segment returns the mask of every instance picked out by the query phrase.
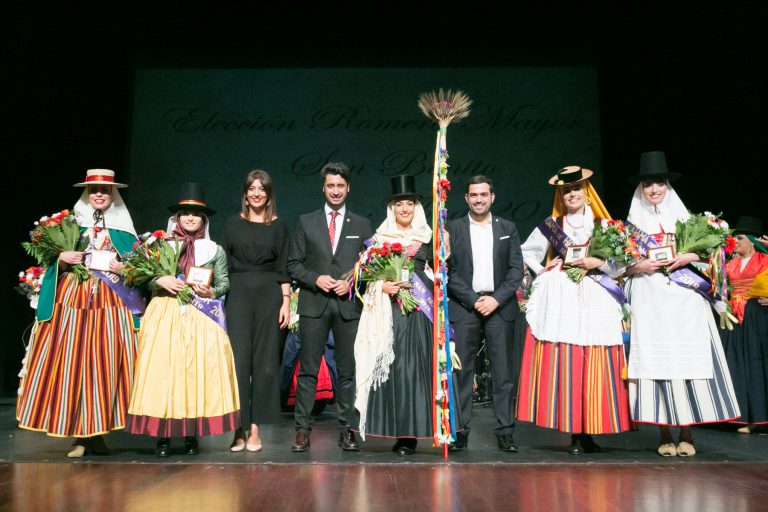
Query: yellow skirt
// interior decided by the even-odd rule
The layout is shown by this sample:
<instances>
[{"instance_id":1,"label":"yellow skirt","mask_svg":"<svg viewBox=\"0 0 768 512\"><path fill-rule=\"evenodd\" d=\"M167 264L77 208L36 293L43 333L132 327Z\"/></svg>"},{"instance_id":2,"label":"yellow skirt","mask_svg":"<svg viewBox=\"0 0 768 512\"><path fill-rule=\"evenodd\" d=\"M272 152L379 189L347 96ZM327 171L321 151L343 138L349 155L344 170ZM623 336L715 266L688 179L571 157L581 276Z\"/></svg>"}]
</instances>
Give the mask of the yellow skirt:
<instances>
[{"instance_id":1,"label":"yellow skirt","mask_svg":"<svg viewBox=\"0 0 768 512\"><path fill-rule=\"evenodd\" d=\"M227 333L207 316L190 305L181 306L175 297L158 296L152 299L143 318L139 339L139 349L128 415L128 432L159 437L171 437L219 434L239 428L239 400L233 355Z\"/></svg>"}]
</instances>

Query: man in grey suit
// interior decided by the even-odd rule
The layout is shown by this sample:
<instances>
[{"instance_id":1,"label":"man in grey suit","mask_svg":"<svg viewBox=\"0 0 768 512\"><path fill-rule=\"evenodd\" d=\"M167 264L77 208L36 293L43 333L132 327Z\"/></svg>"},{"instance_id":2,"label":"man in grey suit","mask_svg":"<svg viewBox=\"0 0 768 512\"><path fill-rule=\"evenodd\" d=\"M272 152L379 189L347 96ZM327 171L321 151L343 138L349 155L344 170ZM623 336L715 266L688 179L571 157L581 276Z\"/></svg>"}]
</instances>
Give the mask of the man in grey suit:
<instances>
[{"instance_id":1,"label":"man in grey suit","mask_svg":"<svg viewBox=\"0 0 768 512\"><path fill-rule=\"evenodd\" d=\"M301 216L292 243L287 265L289 274L301 287L298 304L300 319L301 350L299 354L300 370L297 380L295 415L296 439L290 450L297 452L307 451L310 446L310 433L312 425L311 411L314 403L318 373L329 330L333 332L335 344L335 359L338 375L336 394L340 432L339 446L346 451L358 451L358 446L354 434L350 429L354 416L355 373L354 344L361 308L359 301L348 299L349 283L340 276L353 268L364 246L363 242L373 235L370 221L349 211L346 207L350 179L348 167L341 162L325 164L321 172L326 203L322 209Z\"/></svg>"},{"instance_id":2,"label":"man in grey suit","mask_svg":"<svg viewBox=\"0 0 768 512\"><path fill-rule=\"evenodd\" d=\"M510 354L514 323L519 314L516 291L523 277L523 264L518 232L513 222L491 215L490 209L495 199L491 180L484 176L473 176L469 181L465 199L469 208L469 214L448 223L451 251L448 266L449 319L455 331L457 353L462 363L458 381L462 424L455 443L450 448L453 452L465 449L468 442L472 409L473 385L476 360L481 340L485 339L486 347L491 364L492 397L497 420L495 432L501 451L517 452L512 432L515 425L513 404L515 388Z\"/></svg>"}]
</instances>

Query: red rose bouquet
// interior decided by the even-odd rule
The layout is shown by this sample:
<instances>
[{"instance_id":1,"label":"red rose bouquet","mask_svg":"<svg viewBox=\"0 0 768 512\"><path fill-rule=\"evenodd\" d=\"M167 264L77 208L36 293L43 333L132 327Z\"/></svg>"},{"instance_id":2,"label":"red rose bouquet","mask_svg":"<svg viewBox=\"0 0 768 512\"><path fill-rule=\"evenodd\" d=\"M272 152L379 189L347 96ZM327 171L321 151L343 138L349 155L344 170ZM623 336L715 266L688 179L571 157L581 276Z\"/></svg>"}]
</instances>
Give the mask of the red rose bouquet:
<instances>
[{"instance_id":1,"label":"red rose bouquet","mask_svg":"<svg viewBox=\"0 0 768 512\"><path fill-rule=\"evenodd\" d=\"M409 290L410 275L413 270L413 261L400 243L391 243L385 242L380 246L372 246L362 253L354 271L356 289L360 282L365 282L381 280L402 283L395 298L403 314L409 313L418 308L418 302L414 299Z\"/></svg>"}]
</instances>

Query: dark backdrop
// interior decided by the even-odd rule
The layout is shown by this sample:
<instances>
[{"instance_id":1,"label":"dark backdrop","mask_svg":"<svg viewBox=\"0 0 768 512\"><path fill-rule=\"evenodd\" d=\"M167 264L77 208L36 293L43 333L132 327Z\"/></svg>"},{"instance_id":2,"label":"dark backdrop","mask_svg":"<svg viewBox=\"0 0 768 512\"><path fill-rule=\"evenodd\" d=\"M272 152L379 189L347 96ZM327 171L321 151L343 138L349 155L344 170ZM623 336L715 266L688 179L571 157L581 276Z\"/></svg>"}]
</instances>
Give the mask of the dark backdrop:
<instances>
[{"instance_id":1,"label":"dark backdrop","mask_svg":"<svg viewBox=\"0 0 768 512\"><path fill-rule=\"evenodd\" d=\"M516 12L463 13L448 9L432 20L412 9L399 15L352 10L345 13L295 10L290 16L261 11L227 12L209 3L188 3L173 12L131 10L102 12L5 12L2 18L2 131L6 213L2 287L3 316L0 358L0 396L15 394L24 330L33 318L26 301L12 291L16 273L29 262L18 245L39 214L73 201L72 183L81 178L86 168L111 167L130 184L129 155L133 69L146 67L211 68L242 67L379 67L596 66L598 73L602 137L602 197L615 216L625 215L632 192L624 177L636 172L640 152L653 149L665 150L671 170L682 172L685 178L676 185L689 209L721 211L732 221L745 212L764 217L762 146L765 142L764 36L758 30L761 10L737 11L730 9L676 15L654 8L628 15L601 18L588 11L545 15ZM130 188L124 195L130 204Z\"/></svg>"}]
</instances>

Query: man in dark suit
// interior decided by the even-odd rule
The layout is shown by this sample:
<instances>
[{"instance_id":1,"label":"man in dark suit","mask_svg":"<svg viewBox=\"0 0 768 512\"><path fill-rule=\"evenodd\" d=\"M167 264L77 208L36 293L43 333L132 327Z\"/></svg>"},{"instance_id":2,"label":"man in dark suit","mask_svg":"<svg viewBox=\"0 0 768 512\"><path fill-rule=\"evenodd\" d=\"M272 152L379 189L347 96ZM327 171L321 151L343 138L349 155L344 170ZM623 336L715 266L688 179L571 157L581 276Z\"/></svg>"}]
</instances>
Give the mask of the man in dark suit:
<instances>
[{"instance_id":1,"label":"man in dark suit","mask_svg":"<svg viewBox=\"0 0 768 512\"><path fill-rule=\"evenodd\" d=\"M450 447L453 452L467 447L472 412L473 384L477 354L483 336L491 365L491 376L493 391L493 403L497 419L496 433L499 448L504 451L516 452L513 433L515 423L513 402L515 389L510 356L514 322L519 314L516 291L523 277L523 264L518 233L514 223L491 215L490 210L495 198L491 180L483 175L470 178L465 199L469 208L469 215L448 223L451 251L448 266L449 319L455 331L457 353L462 363L458 381L462 424L455 443Z\"/></svg>"},{"instance_id":2,"label":"man in dark suit","mask_svg":"<svg viewBox=\"0 0 768 512\"><path fill-rule=\"evenodd\" d=\"M299 354L300 370L297 380L295 416L296 439L290 450L300 453L309 449L312 423L311 411L314 403L317 377L329 330L333 332L335 343L335 358L338 374L336 397L339 424L341 431L339 445L345 451L358 451L358 446L354 434L350 429L354 415L355 374L354 344L361 308L359 301L348 299L349 283L341 278L344 273L352 269L364 247L363 242L372 236L373 231L369 220L348 211L345 204L349 188L349 169L342 163L328 163L322 168L323 187L326 203L322 209L301 216L292 243L288 259L288 272L300 285L298 308L300 323L301 348Z\"/></svg>"}]
</instances>

